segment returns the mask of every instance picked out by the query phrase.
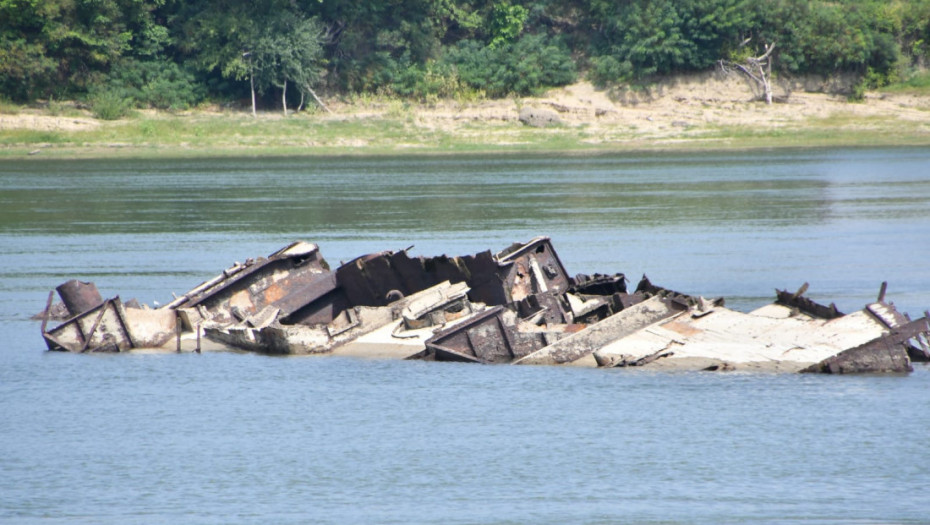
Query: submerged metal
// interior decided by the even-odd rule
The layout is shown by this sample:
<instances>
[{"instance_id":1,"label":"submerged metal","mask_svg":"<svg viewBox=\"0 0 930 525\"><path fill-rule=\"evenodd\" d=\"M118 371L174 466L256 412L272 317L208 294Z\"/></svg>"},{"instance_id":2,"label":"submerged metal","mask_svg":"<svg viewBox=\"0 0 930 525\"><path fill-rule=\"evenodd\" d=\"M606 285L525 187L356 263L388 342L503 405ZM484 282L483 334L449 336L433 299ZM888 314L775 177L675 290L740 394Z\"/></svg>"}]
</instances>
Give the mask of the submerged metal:
<instances>
[{"instance_id":1,"label":"submerged metal","mask_svg":"<svg viewBox=\"0 0 930 525\"><path fill-rule=\"evenodd\" d=\"M794 293L777 289L774 303L747 314L725 308L723 299L706 300L653 285L645 276L630 294L623 274L569 277L548 237L538 237L493 254L489 251L463 256L411 257L406 249L363 255L331 271L315 243L295 242L267 256L236 264L158 309L101 297L93 284L70 280L57 288L63 304L53 304L54 292L50 293L42 319L42 334L49 349L76 352L121 352L144 348L200 351L205 344L270 354L330 354L468 362L619 367L638 366L714 370L751 369L822 373L909 372L912 360L930 360L930 314L912 321L886 301L884 282L877 301L847 315L806 298L807 283ZM66 318L57 326L47 330L48 321L56 317Z\"/></svg>"}]
</instances>

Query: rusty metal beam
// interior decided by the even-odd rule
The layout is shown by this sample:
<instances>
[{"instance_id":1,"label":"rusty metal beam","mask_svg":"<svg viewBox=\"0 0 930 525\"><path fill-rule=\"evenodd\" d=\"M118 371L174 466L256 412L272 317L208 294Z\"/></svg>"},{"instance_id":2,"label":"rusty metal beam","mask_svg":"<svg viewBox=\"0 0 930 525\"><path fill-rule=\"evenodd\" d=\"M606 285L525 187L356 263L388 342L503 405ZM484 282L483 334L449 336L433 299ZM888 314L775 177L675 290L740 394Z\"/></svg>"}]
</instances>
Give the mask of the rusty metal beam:
<instances>
[{"instance_id":1,"label":"rusty metal beam","mask_svg":"<svg viewBox=\"0 0 930 525\"><path fill-rule=\"evenodd\" d=\"M82 353L86 351L90 342L105 314L106 314L108 306L111 304L109 299L103 302L103 304L98 315L95 320L89 333L85 335L85 340L80 350Z\"/></svg>"},{"instance_id":2,"label":"rusty metal beam","mask_svg":"<svg viewBox=\"0 0 930 525\"><path fill-rule=\"evenodd\" d=\"M42 335L46 334L46 330L49 318L51 314L51 307L53 302L55 291L53 290L49 292L49 293L45 309L43 314L41 328L40 328Z\"/></svg>"},{"instance_id":3,"label":"rusty metal beam","mask_svg":"<svg viewBox=\"0 0 930 525\"><path fill-rule=\"evenodd\" d=\"M776 299L775 303L791 308L795 308L800 311L811 316L827 320L842 317L844 314L836 309L835 303L825 306L803 296L803 293L807 290L807 286L803 286L797 292L793 293L783 290L776 289Z\"/></svg>"},{"instance_id":4,"label":"rusty metal beam","mask_svg":"<svg viewBox=\"0 0 930 525\"><path fill-rule=\"evenodd\" d=\"M823 373L838 374L861 373L903 373L913 371L907 349L907 341L920 335L930 335L930 320L925 317L893 329L890 333L854 348L849 349L800 371L806 373Z\"/></svg>"}]
</instances>

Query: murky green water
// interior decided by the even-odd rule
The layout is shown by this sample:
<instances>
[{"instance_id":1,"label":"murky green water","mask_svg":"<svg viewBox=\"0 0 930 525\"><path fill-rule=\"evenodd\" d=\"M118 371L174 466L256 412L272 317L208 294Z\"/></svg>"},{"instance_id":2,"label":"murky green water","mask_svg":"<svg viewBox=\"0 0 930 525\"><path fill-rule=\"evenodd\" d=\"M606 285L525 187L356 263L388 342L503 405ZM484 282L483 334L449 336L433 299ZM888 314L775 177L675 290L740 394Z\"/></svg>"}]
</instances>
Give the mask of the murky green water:
<instances>
[{"instance_id":1,"label":"murky green water","mask_svg":"<svg viewBox=\"0 0 930 525\"><path fill-rule=\"evenodd\" d=\"M269 253L295 239L317 242L331 264L366 253L415 245L414 254L467 254L549 234L569 273L624 272L634 281L644 272L656 283L690 293L727 297L729 306L746 309L770 302L775 287L792 289L810 281L809 295L853 311L874 298L884 279L898 308L917 315L930 305L930 151L923 148L734 154L567 157L131 160L0 162L0 322L6 331L0 347L0 522L85 523L364 523L867 522L924 523L930 515L917 487L930 484L930 462L922 461L930 419L930 371L921 365L908 377L841 377L672 374L325 359L275 359L249 355L83 356L44 353L37 323L26 318L42 308L49 289L72 277L95 281L104 294L164 303L238 260Z\"/></svg>"}]
</instances>

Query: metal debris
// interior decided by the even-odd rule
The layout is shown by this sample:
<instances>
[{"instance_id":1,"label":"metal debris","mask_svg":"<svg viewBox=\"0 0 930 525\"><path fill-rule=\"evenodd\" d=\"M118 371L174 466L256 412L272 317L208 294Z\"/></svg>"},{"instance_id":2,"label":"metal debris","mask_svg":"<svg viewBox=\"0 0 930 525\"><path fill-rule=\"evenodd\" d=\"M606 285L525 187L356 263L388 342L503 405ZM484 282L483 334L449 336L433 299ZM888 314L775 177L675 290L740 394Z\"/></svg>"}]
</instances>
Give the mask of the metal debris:
<instances>
[{"instance_id":1,"label":"metal debris","mask_svg":"<svg viewBox=\"0 0 930 525\"><path fill-rule=\"evenodd\" d=\"M132 300L123 305L118 296L104 300L93 283L70 280L57 288L60 304L51 292L41 315L42 333L49 349L76 352L123 352L143 348L201 351L202 340L218 346L270 354L330 354L495 364L507 363L612 367L648 367L705 370L761 369L828 373L909 372L913 362L930 360L930 313L913 322L884 299L888 283L883 283L877 300L856 312L844 314L832 304L825 306L805 297L807 282L795 292L776 290L775 302L747 314L726 309L722 298L708 300L656 286L645 275L631 294L623 273L568 276L548 237L538 237L493 254L489 251L463 256L410 257L409 249L364 255L331 270L315 244L297 241L266 257L237 263L162 307L153 310ZM50 320L63 320L48 330Z\"/></svg>"},{"instance_id":2,"label":"metal debris","mask_svg":"<svg viewBox=\"0 0 930 525\"><path fill-rule=\"evenodd\" d=\"M43 331L43 336L50 350L64 350L81 353L86 352L118 352L128 350L137 346L134 340L127 319L127 315L118 296L104 301L96 307L82 311L48 332Z\"/></svg>"}]
</instances>

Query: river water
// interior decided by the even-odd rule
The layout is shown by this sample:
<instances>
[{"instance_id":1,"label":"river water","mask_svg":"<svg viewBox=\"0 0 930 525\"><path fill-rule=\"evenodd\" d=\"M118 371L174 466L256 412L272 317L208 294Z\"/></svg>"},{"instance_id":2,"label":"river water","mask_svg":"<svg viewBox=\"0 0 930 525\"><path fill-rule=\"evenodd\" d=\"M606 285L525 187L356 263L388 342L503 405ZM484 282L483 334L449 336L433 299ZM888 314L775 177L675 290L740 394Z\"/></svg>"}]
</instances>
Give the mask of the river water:
<instances>
[{"instance_id":1,"label":"river water","mask_svg":"<svg viewBox=\"0 0 930 525\"><path fill-rule=\"evenodd\" d=\"M624 272L634 283L644 272L657 284L693 294L726 297L728 306L746 310L771 302L774 288L794 289L809 281L809 296L851 312L874 299L883 280L896 306L915 317L930 306L930 149L866 149L718 154L537 157L438 157L65 161L0 161L0 486L0 523L255 523L930 523L928 437L930 426L930 369L920 364L910 376L830 376L655 372L378 361L336 358L277 358L231 353L192 355L75 355L46 352L32 315L43 308L48 291L69 278L95 281L104 295L164 303L235 262L271 252L296 239L316 242L332 265L365 253L414 246L412 254L469 254L548 234L569 273Z\"/></svg>"}]
</instances>

